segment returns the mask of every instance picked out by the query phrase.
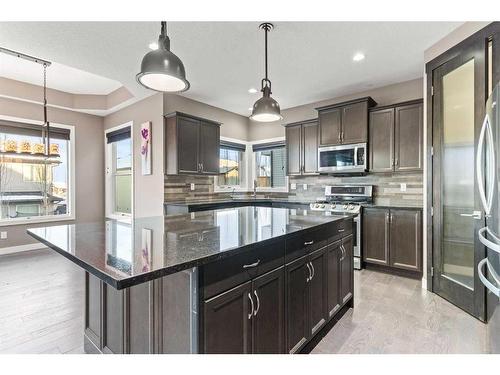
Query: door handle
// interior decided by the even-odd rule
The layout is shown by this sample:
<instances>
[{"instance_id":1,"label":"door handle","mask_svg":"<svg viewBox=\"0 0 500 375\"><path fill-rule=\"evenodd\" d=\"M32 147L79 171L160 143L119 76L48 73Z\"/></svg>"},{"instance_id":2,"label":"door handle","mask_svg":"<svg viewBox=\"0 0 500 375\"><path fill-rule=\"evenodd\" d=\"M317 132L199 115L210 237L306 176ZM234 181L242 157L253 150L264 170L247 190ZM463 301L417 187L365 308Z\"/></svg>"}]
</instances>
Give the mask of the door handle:
<instances>
[{"instance_id":1,"label":"door handle","mask_svg":"<svg viewBox=\"0 0 500 375\"><path fill-rule=\"evenodd\" d=\"M251 319L252 316L254 311L254 305L253 300L250 293L248 293L248 297L250 301L251 305L251 311L248 315L248 319Z\"/></svg>"},{"instance_id":2,"label":"door handle","mask_svg":"<svg viewBox=\"0 0 500 375\"><path fill-rule=\"evenodd\" d=\"M494 144L493 135L488 114L486 114L483 123L478 142L478 147L476 155L476 176L480 198L486 216L489 216L492 207L493 195L493 190L495 182L495 167ZM489 144L488 167L487 175L488 175L490 184L488 194L487 198L483 181L484 178L482 164L483 150L485 141Z\"/></svg>"},{"instance_id":3,"label":"door handle","mask_svg":"<svg viewBox=\"0 0 500 375\"><path fill-rule=\"evenodd\" d=\"M340 248L342 255L340 261L343 261L345 258L345 249L342 243L340 246Z\"/></svg>"},{"instance_id":4,"label":"door handle","mask_svg":"<svg viewBox=\"0 0 500 375\"><path fill-rule=\"evenodd\" d=\"M256 316L260 308L260 301L256 290L254 290L254 295L256 296L257 306L255 312L254 311L254 316Z\"/></svg>"},{"instance_id":5,"label":"door handle","mask_svg":"<svg viewBox=\"0 0 500 375\"><path fill-rule=\"evenodd\" d=\"M306 282L309 282L311 279L311 274L312 276L311 270L309 264L310 263L306 263L307 269L308 267L309 277L306 278Z\"/></svg>"},{"instance_id":6,"label":"door handle","mask_svg":"<svg viewBox=\"0 0 500 375\"><path fill-rule=\"evenodd\" d=\"M482 216L481 211L473 211L473 213L469 214L463 213L459 215L462 217L473 217L474 219L481 220Z\"/></svg>"},{"instance_id":7,"label":"door handle","mask_svg":"<svg viewBox=\"0 0 500 375\"><path fill-rule=\"evenodd\" d=\"M490 275L495 281L497 285L500 285L500 281L498 276L488 261L488 258L485 258L479 262L478 265L478 275L482 283L494 294L498 297L500 298L500 288L492 284L486 277L483 273L483 269L485 264L487 265Z\"/></svg>"},{"instance_id":8,"label":"door handle","mask_svg":"<svg viewBox=\"0 0 500 375\"><path fill-rule=\"evenodd\" d=\"M312 262L309 262L310 265L312 270L312 275L310 279L311 280L314 278L315 274L315 270L313 265Z\"/></svg>"}]
</instances>

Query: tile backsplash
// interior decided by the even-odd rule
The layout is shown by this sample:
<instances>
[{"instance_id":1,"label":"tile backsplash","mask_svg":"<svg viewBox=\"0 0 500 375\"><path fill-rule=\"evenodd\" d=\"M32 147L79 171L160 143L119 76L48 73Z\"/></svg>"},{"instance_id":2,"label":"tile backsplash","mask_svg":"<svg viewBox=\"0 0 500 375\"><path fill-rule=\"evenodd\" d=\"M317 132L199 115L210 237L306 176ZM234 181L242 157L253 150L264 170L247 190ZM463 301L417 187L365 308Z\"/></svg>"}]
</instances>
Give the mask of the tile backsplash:
<instances>
[{"instance_id":1,"label":"tile backsplash","mask_svg":"<svg viewBox=\"0 0 500 375\"><path fill-rule=\"evenodd\" d=\"M375 204L391 206L423 206L423 173L419 172L407 173L371 174L363 176L357 176L337 177L329 175L307 176L291 176L289 179L289 184L296 184L296 190L289 189L289 193L297 198L314 199L324 196L324 187L328 185L345 184L366 184L374 186L373 194ZM401 184L406 184L406 191L401 191ZM304 190L303 184L307 184L307 190Z\"/></svg>"},{"instance_id":2,"label":"tile backsplash","mask_svg":"<svg viewBox=\"0 0 500 375\"><path fill-rule=\"evenodd\" d=\"M422 172L407 173L371 174L360 176L337 177L329 175L307 176L290 176L289 184L296 184L295 191L290 188L288 196L295 199L313 200L324 196L324 189L325 185L344 184L368 184L374 186L374 202L381 205L394 206L416 206L421 207L423 203L423 176ZM205 200L229 197L229 193L214 192L214 177L208 176L167 175L164 180L164 198L166 202ZM401 184L406 184L406 191L401 191ZM280 193L271 195L282 197L287 194ZM190 189L191 182L195 184L195 191ZM307 184L307 190L304 189L303 184Z\"/></svg>"}]
</instances>

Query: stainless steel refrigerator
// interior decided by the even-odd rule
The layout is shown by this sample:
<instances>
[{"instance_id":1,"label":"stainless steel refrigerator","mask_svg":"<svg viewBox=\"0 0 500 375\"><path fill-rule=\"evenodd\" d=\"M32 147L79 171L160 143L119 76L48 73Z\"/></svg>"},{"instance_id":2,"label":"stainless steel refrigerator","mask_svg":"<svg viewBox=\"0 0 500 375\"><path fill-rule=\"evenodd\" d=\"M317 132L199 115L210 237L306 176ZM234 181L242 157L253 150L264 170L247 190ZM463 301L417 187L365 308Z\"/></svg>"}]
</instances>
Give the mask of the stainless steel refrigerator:
<instances>
[{"instance_id":1,"label":"stainless steel refrigerator","mask_svg":"<svg viewBox=\"0 0 500 375\"><path fill-rule=\"evenodd\" d=\"M500 112L500 83L494 89L486 104L486 114L480 134L477 150L476 161L477 180L482 204L486 219L486 227L480 229L478 234L480 242L486 247L487 255L478 265L478 274L481 281L486 286L487 294L486 299L488 339L490 353L500 353L500 220Z\"/></svg>"}]
</instances>

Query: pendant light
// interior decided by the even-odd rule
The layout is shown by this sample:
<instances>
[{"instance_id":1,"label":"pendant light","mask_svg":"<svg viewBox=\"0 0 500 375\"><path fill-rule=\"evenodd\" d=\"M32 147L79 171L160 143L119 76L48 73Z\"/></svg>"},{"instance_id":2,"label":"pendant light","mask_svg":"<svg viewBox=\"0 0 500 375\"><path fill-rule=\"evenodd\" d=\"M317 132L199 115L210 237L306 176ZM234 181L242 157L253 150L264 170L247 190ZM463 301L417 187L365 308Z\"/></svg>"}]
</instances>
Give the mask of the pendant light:
<instances>
[{"instance_id":1,"label":"pendant light","mask_svg":"<svg viewBox=\"0 0 500 375\"><path fill-rule=\"evenodd\" d=\"M259 28L264 30L265 34L265 78L261 82L261 91L263 94L262 98L256 101L253 107L250 118L255 121L262 122L270 122L280 120L283 118L280 113L280 107L277 101L271 97L272 92L271 89L271 82L268 78L268 70L267 47L267 33L275 27L270 23L264 23L259 26Z\"/></svg>"},{"instance_id":2,"label":"pendant light","mask_svg":"<svg viewBox=\"0 0 500 375\"><path fill-rule=\"evenodd\" d=\"M141 71L136 76L137 81L143 86L149 89L162 92L180 92L188 90L190 85L186 78L185 69L183 63L175 54L170 51L170 40L167 34L167 30L166 21L161 21L161 32L159 36L157 49L149 52L144 57L141 64Z\"/></svg>"}]
</instances>

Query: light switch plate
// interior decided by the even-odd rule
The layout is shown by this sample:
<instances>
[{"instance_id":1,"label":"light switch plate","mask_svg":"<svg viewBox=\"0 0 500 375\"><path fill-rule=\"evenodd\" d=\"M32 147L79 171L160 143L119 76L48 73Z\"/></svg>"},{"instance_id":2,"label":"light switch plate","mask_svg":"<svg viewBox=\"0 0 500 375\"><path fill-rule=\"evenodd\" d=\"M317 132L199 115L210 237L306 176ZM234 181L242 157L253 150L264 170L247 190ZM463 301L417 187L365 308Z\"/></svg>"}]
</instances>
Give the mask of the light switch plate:
<instances>
[{"instance_id":1,"label":"light switch plate","mask_svg":"<svg viewBox=\"0 0 500 375\"><path fill-rule=\"evenodd\" d=\"M195 185L196 184L192 183L190 185L190 190L193 191L195 190Z\"/></svg>"},{"instance_id":2,"label":"light switch plate","mask_svg":"<svg viewBox=\"0 0 500 375\"><path fill-rule=\"evenodd\" d=\"M303 190L307 190L308 189L308 185L307 184L303 184Z\"/></svg>"},{"instance_id":3,"label":"light switch plate","mask_svg":"<svg viewBox=\"0 0 500 375\"><path fill-rule=\"evenodd\" d=\"M297 186L297 184L295 183L291 183L290 186L291 191L292 190L296 190Z\"/></svg>"},{"instance_id":4,"label":"light switch plate","mask_svg":"<svg viewBox=\"0 0 500 375\"><path fill-rule=\"evenodd\" d=\"M0 239L4 240L7 239L7 233L6 231L2 231L1 233L0 231Z\"/></svg>"},{"instance_id":5,"label":"light switch plate","mask_svg":"<svg viewBox=\"0 0 500 375\"><path fill-rule=\"evenodd\" d=\"M407 184L405 183L401 183L400 186L400 191L402 192L406 192L407 188Z\"/></svg>"}]
</instances>

